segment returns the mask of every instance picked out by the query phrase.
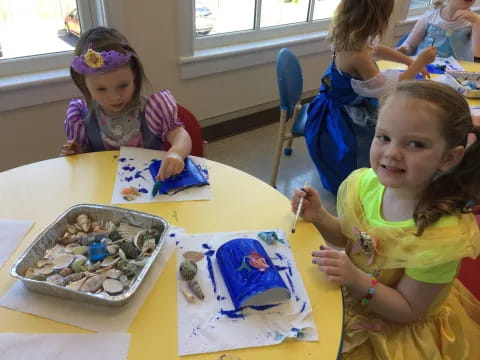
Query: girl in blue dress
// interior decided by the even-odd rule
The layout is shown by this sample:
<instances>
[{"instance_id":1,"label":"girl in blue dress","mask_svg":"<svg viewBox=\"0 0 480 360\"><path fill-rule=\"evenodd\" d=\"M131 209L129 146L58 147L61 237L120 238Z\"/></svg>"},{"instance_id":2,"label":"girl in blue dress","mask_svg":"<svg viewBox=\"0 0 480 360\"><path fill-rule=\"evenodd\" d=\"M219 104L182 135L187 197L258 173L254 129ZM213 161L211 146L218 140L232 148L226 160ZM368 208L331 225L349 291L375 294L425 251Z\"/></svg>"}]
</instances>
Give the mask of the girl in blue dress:
<instances>
[{"instance_id":1,"label":"girl in blue dress","mask_svg":"<svg viewBox=\"0 0 480 360\"><path fill-rule=\"evenodd\" d=\"M305 131L306 142L311 157L317 168L325 189L335 194L341 182L354 170L360 167L369 166L368 155L376 121L377 105L377 98L386 95L394 89L399 79L413 79L419 72L426 74L425 66L435 60L436 51L434 47L427 48L414 60L396 50L379 45L373 46L373 40L381 37L388 25L388 20L393 10L394 0L341 0L332 19L332 27L328 38L332 42L333 60L323 77L319 93L310 104ZM409 68L403 73L393 70L379 71L374 61L373 57L406 64Z\"/></svg>"}]
</instances>

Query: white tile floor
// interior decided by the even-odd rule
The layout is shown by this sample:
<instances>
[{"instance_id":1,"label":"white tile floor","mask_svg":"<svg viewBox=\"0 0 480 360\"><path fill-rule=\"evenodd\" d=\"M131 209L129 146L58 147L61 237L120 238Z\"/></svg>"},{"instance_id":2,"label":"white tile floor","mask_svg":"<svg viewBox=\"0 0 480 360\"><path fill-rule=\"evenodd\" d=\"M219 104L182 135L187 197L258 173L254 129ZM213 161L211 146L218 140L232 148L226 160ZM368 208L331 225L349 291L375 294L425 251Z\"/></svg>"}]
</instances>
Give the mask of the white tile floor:
<instances>
[{"instance_id":1,"label":"white tile floor","mask_svg":"<svg viewBox=\"0 0 480 360\"><path fill-rule=\"evenodd\" d=\"M253 175L269 184L272 169L278 129L279 125L274 124L259 128L217 141L210 142L207 147L207 158L216 161L229 165ZM296 138L293 143L293 152L291 156L282 155L277 183L277 189L290 199L295 188L303 186L305 180L313 187L319 191L324 205L331 213L335 213L335 196L324 190L321 184L319 176L311 160L303 138Z\"/></svg>"}]
</instances>

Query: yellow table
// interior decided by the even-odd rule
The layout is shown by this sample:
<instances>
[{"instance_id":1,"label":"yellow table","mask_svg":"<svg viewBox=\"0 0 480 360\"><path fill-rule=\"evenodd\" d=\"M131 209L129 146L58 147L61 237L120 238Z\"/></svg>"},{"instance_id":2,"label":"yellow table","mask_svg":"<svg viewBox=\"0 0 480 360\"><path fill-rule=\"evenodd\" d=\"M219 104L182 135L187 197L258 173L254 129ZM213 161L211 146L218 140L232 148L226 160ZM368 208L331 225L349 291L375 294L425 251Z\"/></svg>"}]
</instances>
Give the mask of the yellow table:
<instances>
[{"instance_id":1,"label":"yellow table","mask_svg":"<svg viewBox=\"0 0 480 360\"><path fill-rule=\"evenodd\" d=\"M311 262L311 251L325 242L311 224L299 222L295 235L289 235L293 217L288 199L267 184L241 171L213 161L208 161L212 187L212 200L142 204L130 204L129 208L162 216L172 224L182 227L192 233L280 228L287 232L297 264L311 301L320 342L287 341L279 345L188 356L181 358L214 360L223 354L231 354L243 360L288 359L336 359L341 344L343 311L341 292L338 287L326 281L324 277ZM67 208L78 203L110 204L116 169L118 152L110 151L54 159L35 163L0 173L0 218L34 220L35 224L18 248L0 271L0 297L6 292L15 280L9 276L9 270L14 261L35 237L42 230ZM132 337L128 360L143 359L177 359L176 277L175 260L173 255L129 328ZM84 333L88 331L46 319L0 307L0 332L45 333Z\"/></svg>"},{"instance_id":2,"label":"yellow table","mask_svg":"<svg viewBox=\"0 0 480 360\"><path fill-rule=\"evenodd\" d=\"M382 60L377 62L378 66L382 71L388 69L395 69L404 70L407 68L406 65L394 62ZM473 72L480 72L480 63L469 62L467 61L457 61L462 65L466 71ZM470 106L480 106L480 99L475 99L465 98ZM432 74L432 78L438 75Z\"/></svg>"}]
</instances>

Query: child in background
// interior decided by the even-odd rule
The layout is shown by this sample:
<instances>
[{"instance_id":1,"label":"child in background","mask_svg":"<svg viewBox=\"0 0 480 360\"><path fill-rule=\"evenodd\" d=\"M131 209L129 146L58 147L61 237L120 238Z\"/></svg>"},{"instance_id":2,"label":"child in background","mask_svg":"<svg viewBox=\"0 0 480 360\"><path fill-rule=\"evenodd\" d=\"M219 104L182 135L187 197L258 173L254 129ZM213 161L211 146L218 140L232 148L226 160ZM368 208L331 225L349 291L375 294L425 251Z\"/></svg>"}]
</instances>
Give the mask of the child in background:
<instances>
[{"instance_id":1,"label":"child in background","mask_svg":"<svg viewBox=\"0 0 480 360\"><path fill-rule=\"evenodd\" d=\"M458 60L474 61L474 57L480 57L480 16L470 10L475 1L473 0L438 0L434 2L433 9L428 10L417 22L405 41L396 49L407 55L414 55L431 46L436 46L439 57L448 57L453 56Z\"/></svg>"},{"instance_id":2,"label":"child in background","mask_svg":"<svg viewBox=\"0 0 480 360\"><path fill-rule=\"evenodd\" d=\"M177 117L177 106L174 98L168 90L163 90L146 98L141 95L142 88L147 80L137 54L123 35L114 29L97 27L83 33L76 46L70 72L73 80L84 96L85 100L73 99L68 106L64 126L68 141L63 147L61 155L71 155L81 153L118 149L122 146L141 147L162 150L165 142L171 144L157 176L159 180L163 180L182 171L184 167L184 158L191 152L191 138Z\"/></svg>"},{"instance_id":3,"label":"child in background","mask_svg":"<svg viewBox=\"0 0 480 360\"><path fill-rule=\"evenodd\" d=\"M336 246L345 248L345 253L323 246L312 252L312 261L327 278L343 286L345 305L343 359L480 359L480 302L455 278L462 257L475 258L480 252L480 232L469 204L480 201L480 128L473 125L468 106L464 98L446 85L430 81L409 81L400 83L396 91L387 98L380 111L370 155L371 168L355 170L341 185L337 199L338 217L331 216L322 205L318 193L310 187L296 190L292 202L292 212L296 212L300 198L304 197L301 215L305 220L313 222L326 240ZM467 146L470 135L477 140Z\"/></svg>"},{"instance_id":4,"label":"child in background","mask_svg":"<svg viewBox=\"0 0 480 360\"><path fill-rule=\"evenodd\" d=\"M372 46L372 41L381 37L387 27L390 16L393 10L394 0L341 0L332 19L332 26L329 36L334 53L332 62L323 77L319 93L310 104L305 131L306 142L312 159L320 175L324 188L335 194L341 182L354 170L363 166L368 166L368 155L376 120L378 103L376 98L383 96L394 89L399 79L413 79L420 72L426 73L425 66L434 60L436 52L434 48L428 48L414 60L396 50L382 46ZM406 64L409 68L403 73L393 70L379 72L373 57Z\"/></svg>"}]
</instances>

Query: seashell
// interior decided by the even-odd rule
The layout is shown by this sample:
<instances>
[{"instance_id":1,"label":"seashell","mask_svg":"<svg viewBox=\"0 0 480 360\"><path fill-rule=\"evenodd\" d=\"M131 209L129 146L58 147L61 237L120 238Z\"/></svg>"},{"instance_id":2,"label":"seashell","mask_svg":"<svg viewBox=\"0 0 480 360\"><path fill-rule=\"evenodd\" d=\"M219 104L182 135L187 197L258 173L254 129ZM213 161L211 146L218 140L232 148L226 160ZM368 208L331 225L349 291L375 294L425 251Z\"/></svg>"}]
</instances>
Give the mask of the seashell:
<instances>
[{"instance_id":1,"label":"seashell","mask_svg":"<svg viewBox=\"0 0 480 360\"><path fill-rule=\"evenodd\" d=\"M119 234L120 234L122 238L128 241L132 241L133 238L138 232L143 230L142 228L125 223L120 223L117 230Z\"/></svg>"},{"instance_id":2,"label":"seashell","mask_svg":"<svg viewBox=\"0 0 480 360\"><path fill-rule=\"evenodd\" d=\"M107 256L102 260L101 265L102 267L106 267L112 265L116 263L120 260L120 257Z\"/></svg>"},{"instance_id":3,"label":"seashell","mask_svg":"<svg viewBox=\"0 0 480 360\"><path fill-rule=\"evenodd\" d=\"M45 255L44 258L49 258L53 259L56 255L60 254L65 253L65 246L62 245L57 243L54 247L45 251Z\"/></svg>"},{"instance_id":4,"label":"seashell","mask_svg":"<svg viewBox=\"0 0 480 360\"><path fill-rule=\"evenodd\" d=\"M64 286L65 282L63 277L61 275L57 274L50 276L46 278L46 281L53 284L60 286Z\"/></svg>"},{"instance_id":5,"label":"seashell","mask_svg":"<svg viewBox=\"0 0 480 360\"><path fill-rule=\"evenodd\" d=\"M121 239L122 237L118 231L115 230L111 232L108 236L112 241L116 241Z\"/></svg>"},{"instance_id":6,"label":"seashell","mask_svg":"<svg viewBox=\"0 0 480 360\"><path fill-rule=\"evenodd\" d=\"M119 255L122 260L126 260L127 258L127 257L124 251L120 248L119 247L118 252Z\"/></svg>"},{"instance_id":7,"label":"seashell","mask_svg":"<svg viewBox=\"0 0 480 360\"><path fill-rule=\"evenodd\" d=\"M109 255L114 255L118 252L119 246L117 245L108 245L106 248L107 251Z\"/></svg>"},{"instance_id":8,"label":"seashell","mask_svg":"<svg viewBox=\"0 0 480 360\"><path fill-rule=\"evenodd\" d=\"M122 292L123 290L123 286L121 282L117 280L113 279L105 279L107 280L103 281L103 289L108 293L112 295L118 294Z\"/></svg>"},{"instance_id":9,"label":"seashell","mask_svg":"<svg viewBox=\"0 0 480 360\"><path fill-rule=\"evenodd\" d=\"M125 199L127 201L131 201L135 200L135 196L132 194L128 194L130 195L123 195L123 199Z\"/></svg>"},{"instance_id":10,"label":"seashell","mask_svg":"<svg viewBox=\"0 0 480 360\"><path fill-rule=\"evenodd\" d=\"M65 252L69 253L73 253L72 252L74 249L79 247L80 245L77 243L72 243L65 246Z\"/></svg>"},{"instance_id":11,"label":"seashell","mask_svg":"<svg viewBox=\"0 0 480 360\"><path fill-rule=\"evenodd\" d=\"M63 245L67 245L75 242L76 240L75 235L71 235L70 233L66 233L64 236L59 239L58 238L58 243L62 244Z\"/></svg>"},{"instance_id":12,"label":"seashell","mask_svg":"<svg viewBox=\"0 0 480 360\"><path fill-rule=\"evenodd\" d=\"M149 239L145 241L142 247L142 252L150 254L152 253L156 246L155 240L153 239Z\"/></svg>"},{"instance_id":13,"label":"seashell","mask_svg":"<svg viewBox=\"0 0 480 360\"><path fill-rule=\"evenodd\" d=\"M64 280L66 285L72 282L74 282L86 277L85 273L73 273L73 274L66 276Z\"/></svg>"},{"instance_id":14,"label":"seashell","mask_svg":"<svg viewBox=\"0 0 480 360\"><path fill-rule=\"evenodd\" d=\"M132 264L133 264L138 267L144 267L146 265L147 259L143 259L143 260L134 261L134 260L128 262Z\"/></svg>"},{"instance_id":15,"label":"seashell","mask_svg":"<svg viewBox=\"0 0 480 360\"><path fill-rule=\"evenodd\" d=\"M137 249L142 249L144 242L144 236L146 232L145 230L141 230L143 231L139 231L133 238L133 243Z\"/></svg>"},{"instance_id":16,"label":"seashell","mask_svg":"<svg viewBox=\"0 0 480 360\"><path fill-rule=\"evenodd\" d=\"M127 258L131 259L135 259L139 256L140 252L132 243L124 243L120 244L120 247L124 252Z\"/></svg>"},{"instance_id":17,"label":"seashell","mask_svg":"<svg viewBox=\"0 0 480 360\"><path fill-rule=\"evenodd\" d=\"M30 278L30 279L40 281L45 281L46 279L46 275L40 274L35 274L37 273L33 274Z\"/></svg>"},{"instance_id":18,"label":"seashell","mask_svg":"<svg viewBox=\"0 0 480 360\"><path fill-rule=\"evenodd\" d=\"M86 282L87 278L85 277L82 278L78 280L72 281L70 283L66 285L66 288L73 290L79 291L83 284Z\"/></svg>"},{"instance_id":19,"label":"seashell","mask_svg":"<svg viewBox=\"0 0 480 360\"><path fill-rule=\"evenodd\" d=\"M187 251L183 253L183 257L188 260L195 261L193 262L197 262L201 261L204 257L205 256L204 253L196 251Z\"/></svg>"},{"instance_id":20,"label":"seashell","mask_svg":"<svg viewBox=\"0 0 480 360\"><path fill-rule=\"evenodd\" d=\"M72 270L77 273L82 272L85 270L83 266L85 264L87 260L84 256L80 255L76 255L74 260L71 266Z\"/></svg>"},{"instance_id":21,"label":"seashell","mask_svg":"<svg viewBox=\"0 0 480 360\"><path fill-rule=\"evenodd\" d=\"M127 276L125 275L121 275L119 279L118 279L124 287L128 287L130 284L130 282Z\"/></svg>"},{"instance_id":22,"label":"seashell","mask_svg":"<svg viewBox=\"0 0 480 360\"><path fill-rule=\"evenodd\" d=\"M54 265L52 264L48 264L40 268L34 270L36 274L47 275L52 274L50 273L54 272Z\"/></svg>"},{"instance_id":23,"label":"seashell","mask_svg":"<svg viewBox=\"0 0 480 360\"><path fill-rule=\"evenodd\" d=\"M86 214L81 214L77 216L76 222L79 227L86 233L88 232L90 228L91 222L89 218Z\"/></svg>"},{"instance_id":24,"label":"seashell","mask_svg":"<svg viewBox=\"0 0 480 360\"><path fill-rule=\"evenodd\" d=\"M66 228L68 233L72 234L76 234L78 231L77 227L75 225L71 224L67 224Z\"/></svg>"},{"instance_id":25,"label":"seashell","mask_svg":"<svg viewBox=\"0 0 480 360\"><path fill-rule=\"evenodd\" d=\"M80 287L80 291L93 293L97 291L102 285L102 284L106 279L106 277L102 275L96 275L87 279L84 284Z\"/></svg>"},{"instance_id":26,"label":"seashell","mask_svg":"<svg viewBox=\"0 0 480 360\"><path fill-rule=\"evenodd\" d=\"M48 264L51 264L52 262L52 260L51 259L47 259L43 258L45 259L41 259L37 261L37 267L41 268L42 267Z\"/></svg>"},{"instance_id":27,"label":"seashell","mask_svg":"<svg viewBox=\"0 0 480 360\"><path fill-rule=\"evenodd\" d=\"M77 247L71 251L72 254L77 255L84 255L88 253L89 246L79 246Z\"/></svg>"},{"instance_id":28,"label":"seashell","mask_svg":"<svg viewBox=\"0 0 480 360\"><path fill-rule=\"evenodd\" d=\"M101 268L101 263L99 262L94 263L96 264L91 264L87 265L86 270L89 272L93 272L91 273L95 272Z\"/></svg>"},{"instance_id":29,"label":"seashell","mask_svg":"<svg viewBox=\"0 0 480 360\"><path fill-rule=\"evenodd\" d=\"M188 281L188 286L197 297L202 300L206 297L205 296L197 280L192 280Z\"/></svg>"},{"instance_id":30,"label":"seashell","mask_svg":"<svg viewBox=\"0 0 480 360\"><path fill-rule=\"evenodd\" d=\"M35 274L34 268L30 268L31 267L27 268L27 269L24 275L25 278L29 278L34 274Z\"/></svg>"},{"instance_id":31,"label":"seashell","mask_svg":"<svg viewBox=\"0 0 480 360\"><path fill-rule=\"evenodd\" d=\"M197 267L196 263L190 260L184 260L180 265L179 270L181 275L184 280L192 280L195 276L197 272Z\"/></svg>"},{"instance_id":32,"label":"seashell","mask_svg":"<svg viewBox=\"0 0 480 360\"><path fill-rule=\"evenodd\" d=\"M113 279L118 279L123 275L122 271L121 271L117 269L109 269L105 274L108 278Z\"/></svg>"},{"instance_id":33,"label":"seashell","mask_svg":"<svg viewBox=\"0 0 480 360\"><path fill-rule=\"evenodd\" d=\"M72 274L73 272L72 268L66 267L64 268L59 271L59 275L62 275L60 276L65 277Z\"/></svg>"},{"instance_id":34,"label":"seashell","mask_svg":"<svg viewBox=\"0 0 480 360\"><path fill-rule=\"evenodd\" d=\"M54 265L53 269L55 270L59 270L70 266L75 258L74 255L65 253L65 254L58 255L54 258L53 265Z\"/></svg>"},{"instance_id":35,"label":"seashell","mask_svg":"<svg viewBox=\"0 0 480 360\"><path fill-rule=\"evenodd\" d=\"M193 303L195 300L195 298L193 294L187 289L185 285L181 284L180 286L180 290L185 297L188 302Z\"/></svg>"},{"instance_id":36,"label":"seashell","mask_svg":"<svg viewBox=\"0 0 480 360\"><path fill-rule=\"evenodd\" d=\"M117 265L117 269L123 272L123 274L127 276L127 277L130 276L134 275L137 269L137 268L134 264L127 260L121 260Z\"/></svg>"}]
</instances>

